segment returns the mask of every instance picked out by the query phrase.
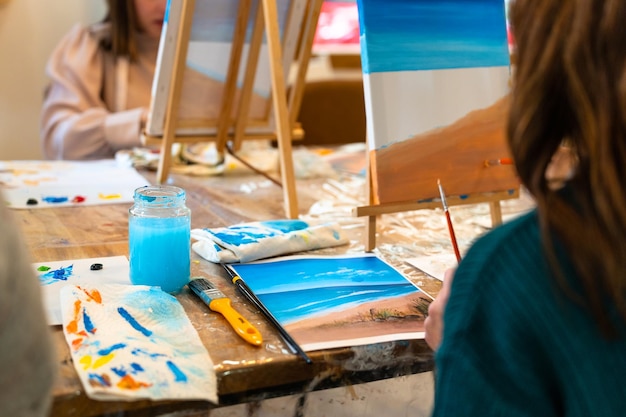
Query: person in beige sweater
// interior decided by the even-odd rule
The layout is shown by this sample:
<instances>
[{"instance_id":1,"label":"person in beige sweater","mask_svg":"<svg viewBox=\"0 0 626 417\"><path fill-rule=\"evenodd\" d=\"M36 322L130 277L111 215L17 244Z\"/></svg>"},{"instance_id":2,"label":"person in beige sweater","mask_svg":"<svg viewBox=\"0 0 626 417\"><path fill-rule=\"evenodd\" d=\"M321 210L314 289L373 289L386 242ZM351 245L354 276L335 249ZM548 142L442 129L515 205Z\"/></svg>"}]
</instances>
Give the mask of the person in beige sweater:
<instances>
[{"instance_id":1,"label":"person in beige sweater","mask_svg":"<svg viewBox=\"0 0 626 417\"><path fill-rule=\"evenodd\" d=\"M56 369L50 330L45 318L40 286L32 266L29 255L20 235L14 219L4 205L0 205L0 282L0 416L40 417L48 415L52 399L51 392Z\"/></svg>"},{"instance_id":2,"label":"person in beige sweater","mask_svg":"<svg viewBox=\"0 0 626 417\"><path fill-rule=\"evenodd\" d=\"M104 21L85 27L77 25L64 37L50 56L46 69L50 82L45 94L41 115L41 138L44 155L47 159L79 160L112 158L118 150L141 146L140 133L146 118L149 104L159 42L167 0L107 0L108 10Z\"/></svg>"}]
</instances>

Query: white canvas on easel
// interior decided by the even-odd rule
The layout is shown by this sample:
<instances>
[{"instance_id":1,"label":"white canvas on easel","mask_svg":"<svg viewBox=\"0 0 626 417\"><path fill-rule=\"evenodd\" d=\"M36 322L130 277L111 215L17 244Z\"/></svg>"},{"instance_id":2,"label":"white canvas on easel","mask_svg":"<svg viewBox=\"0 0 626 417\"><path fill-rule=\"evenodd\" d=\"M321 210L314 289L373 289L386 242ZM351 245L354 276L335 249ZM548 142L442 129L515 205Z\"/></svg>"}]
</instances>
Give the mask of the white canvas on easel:
<instances>
[{"instance_id":1,"label":"white canvas on easel","mask_svg":"<svg viewBox=\"0 0 626 417\"><path fill-rule=\"evenodd\" d=\"M146 143L163 145L157 178L160 183L166 179L171 157L169 150L173 142L190 143L215 141L218 149L223 151L228 141L236 151L245 139L277 139L279 147L281 173L288 217L298 217L291 152L291 138L300 132L295 119L298 110L321 0L170 0L161 40L153 89L153 97L144 137ZM295 74L287 92L287 78L294 66Z\"/></svg>"},{"instance_id":2,"label":"white canvas on easel","mask_svg":"<svg viewBox=\"0 0 626 417\"><path fill-rule=\"evenodd\" d=\"M196 0L189 42L178 117L181 119L182 125L177 131L181 134L215 134L217 120L222 102L224 98L222 89L228 75L229 63L233 46L233 37L240 1L236 0ZM158 56L153 87L153 98L146 127L146 135L158 136L164 134L167 100L170 90L170 81L173 74L174 61L182 16L182 2L170 2L161 38L161 45ZM288 75L294 59L301 27L296 26L304 17L307 0L278 0L276 3L280 28L283 34L283 74ZM252 120L260 125L264 124L271 109L271 76L269 67L268 46L265 42L261 47L253 88L255 102L250 108ZM246 60L249 55L250 43L250 33L255 22L249 20L247 38L237 79L239 85L243 82ZM185 120L196 120L195 125L186 126ZM251 6L253 10L260 6L260 2L253 2ZM291 17L288 28L287 17Z\"/></svg>"},{"instance_id":3,"label":"white canvas on easel","mask_svg":"<svg viewBox=\"0 0 626 417\"><path fill-rule=\"evenodd\" d=\"M519 185L514 168L509 165L488 165L488 161L506 160L509 156L504 134L510 73L504 2L500 0L447 1L431 0L392 0L381 2L374 0L358 0L361 37L361 48L367 120L370 206L355 209L356 215L365 216L422 208L440 207L440 202L433 202L439 195L437 180L441 179L451 204L487 201L495 202L517 196Z\"/></svg>"}]
</instances>

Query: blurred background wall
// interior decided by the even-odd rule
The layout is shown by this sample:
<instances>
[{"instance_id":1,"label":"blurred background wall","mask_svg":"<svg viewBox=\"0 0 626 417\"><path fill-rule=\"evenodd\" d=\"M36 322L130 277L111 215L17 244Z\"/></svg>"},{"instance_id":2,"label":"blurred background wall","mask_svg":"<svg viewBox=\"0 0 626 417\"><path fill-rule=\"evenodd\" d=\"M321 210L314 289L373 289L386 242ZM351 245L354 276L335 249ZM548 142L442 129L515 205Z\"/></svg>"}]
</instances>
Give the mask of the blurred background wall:
<instances>
[{"instance_id":1,"label":"blurred background wall","mask_svg":"<svg viewBox=\"0 0 626 417\"><path fill-rule=\"evenodd\" d=\"M45 64L52 50L64 34L76 23L91 23L103 18L105 10L105 0L0 0L0 159L42 159L42 154L39 139L39 113L46 81Z\"/></svg>"}]
</instances>

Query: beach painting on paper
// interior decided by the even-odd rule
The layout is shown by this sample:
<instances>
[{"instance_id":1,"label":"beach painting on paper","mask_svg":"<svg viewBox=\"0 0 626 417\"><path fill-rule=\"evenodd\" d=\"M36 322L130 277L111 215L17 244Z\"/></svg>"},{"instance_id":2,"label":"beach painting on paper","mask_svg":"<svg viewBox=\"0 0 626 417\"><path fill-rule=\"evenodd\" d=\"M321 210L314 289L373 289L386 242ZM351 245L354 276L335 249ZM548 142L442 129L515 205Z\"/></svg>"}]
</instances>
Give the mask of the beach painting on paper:
<instances>
[{"instance_id":1,"label":"beach painting on paper","mask_svg":"<svg viewBox=\"0 0 626 417\"><path fill-rule=\"evenodd\" d=\"M423 323L431 298L386 262L371 254L336 256L287 256L264 261L230 265L302 348L307 351L329 348L350 346L397 340L417 339L425 337Z\"/></svg>"},{"instance_id":2,"label":"beach painting on paper","mask_svg":"<svg viewBox=\"0 0 626 417\"><path fill-rule=\"evenodd\" d=\"M367 138L376 203L387 203L437 197L436 178L440 176L447 192L454 195L478 192L507 190L516 184L514 170L508 168L484 169L484 160L504 158L508 155L504 133L506 103L503 98L509 93L510 62L504 0L358 0L361 53L367 121Z\"/></svg>"}]
</instances>

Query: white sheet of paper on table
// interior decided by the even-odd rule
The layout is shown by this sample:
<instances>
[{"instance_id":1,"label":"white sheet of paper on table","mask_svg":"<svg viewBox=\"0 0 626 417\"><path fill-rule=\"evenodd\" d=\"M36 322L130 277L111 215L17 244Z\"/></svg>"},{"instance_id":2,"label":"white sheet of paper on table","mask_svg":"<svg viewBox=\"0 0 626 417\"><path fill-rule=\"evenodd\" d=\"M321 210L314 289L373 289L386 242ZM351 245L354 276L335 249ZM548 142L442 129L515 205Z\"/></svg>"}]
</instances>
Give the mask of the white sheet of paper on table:
<instances>
[{"instance_id":1,"label":"white sheet of paper on table","mask_svg":"<svg viewBox=\"0 0 626 417\"><path fill-rule=\"evenodd\" d=\"M131 284L129 276L130 272L128 259L124 256L91 258L50 262L41 262L33 264L35 271L39 278L41 286L44 305L49 325L58 325L62 324L61 308L59 294L62 287L71 284L99 285L104 284ZM92 264L102 264L102 270L90 270ZM50 268L46 270L38 270L38 268Z\"/></svg>"},{"instance_id":2,"label":"white sheet of paper on table","mask_svg":"<svg viewBox=\"0 0 626 417\"><path fill-rule=\"evenodd\" d=\"M3 197L7 206L13 209L35 209L51 207L79 206L126 203L132 203L135 189L150 184L147 180L133 168L118 165L116 161L111 159L90 161L38 161L34 160L12 161L0 161L0 184L3 189Z\"/></svg>"}]
</instances>

